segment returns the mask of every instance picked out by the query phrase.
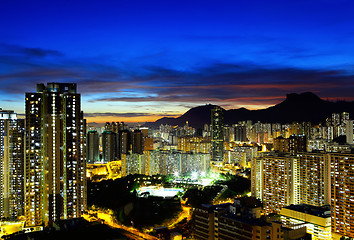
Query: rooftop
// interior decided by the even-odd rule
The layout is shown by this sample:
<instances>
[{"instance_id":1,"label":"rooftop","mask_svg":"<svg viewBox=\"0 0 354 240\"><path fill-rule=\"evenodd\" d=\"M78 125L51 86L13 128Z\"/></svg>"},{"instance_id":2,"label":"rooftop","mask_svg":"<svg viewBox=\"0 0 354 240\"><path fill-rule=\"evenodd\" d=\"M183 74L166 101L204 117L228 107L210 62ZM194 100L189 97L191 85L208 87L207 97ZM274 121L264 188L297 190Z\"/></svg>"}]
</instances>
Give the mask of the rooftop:
<instances>
[{"instance_id":1,"label":"rooftop","mask_svg":"<svg viewBox=\"0 0 354 240\"><path fill-rule=\"evenodd\" d=\"M324 218L328 218L331 216L330 209L330 205L326 205L319 207L306 204L300 204L298 205L292 205L284 207L284 208L312 215Z\"/></svg>"}]
</instances>

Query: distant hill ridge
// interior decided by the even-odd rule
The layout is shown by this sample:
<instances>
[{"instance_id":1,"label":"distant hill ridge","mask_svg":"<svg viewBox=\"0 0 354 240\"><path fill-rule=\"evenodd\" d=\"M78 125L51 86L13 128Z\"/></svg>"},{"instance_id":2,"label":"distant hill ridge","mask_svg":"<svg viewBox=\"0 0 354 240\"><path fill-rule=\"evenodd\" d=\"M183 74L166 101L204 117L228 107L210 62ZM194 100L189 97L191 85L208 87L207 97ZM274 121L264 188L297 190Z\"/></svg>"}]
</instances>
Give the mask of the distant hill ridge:
<instances>
[{"instance_id":1,"label":"distant hill ridge","mask_svg":"<svg viewBox=\"0 0 354 240\"><path fill-rule=\"evenodd\" d=\"M299 94L295 93L287 94L285 100L280 103L265 109L255 110L249 110L244 108L224 110L224 123L230 125L234 124L240 121L252 120L254 122L258 121L270 123L282 123L303 122L303 121L315 123L324 122L326 118L331 116L332 113L348 112L352 120L354 116L354 101L349 102L343 101L333 102L324 100L320 98L312 92L307 92ZM203 128L204 124L210 124L211 111L216 105L209 104L192 108L178 118L165 117L153 122L146 123L145 126L156 128L162 124L175 125L184 126L187 120L189 125L195 128Z\"/></svg>"}]
</instances>

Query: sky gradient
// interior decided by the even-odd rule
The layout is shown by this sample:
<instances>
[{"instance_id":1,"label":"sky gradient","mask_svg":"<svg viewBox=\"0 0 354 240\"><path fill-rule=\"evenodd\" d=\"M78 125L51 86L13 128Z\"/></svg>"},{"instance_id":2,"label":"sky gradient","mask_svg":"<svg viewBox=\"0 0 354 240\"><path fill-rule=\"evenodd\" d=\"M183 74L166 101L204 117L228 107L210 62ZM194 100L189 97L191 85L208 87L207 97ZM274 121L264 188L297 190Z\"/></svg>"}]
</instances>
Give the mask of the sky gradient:
<instances>
[{"instance_id":1,"label":"sky gradient","mask_svg":"<svg viewBox=\"0 0 354 240\"><path fill-rule=\"evenodd\" d=\"M18 113L24 113L24 92L35 91L37 83L56 82L76 82L82 97L82 108L89 122L123 121L128 122L138 122L153 121L164 116L178 116L192 107L210 103L219 105L227 109L243 107L254 109L264 108L281 102L287 93L311 91L325 99L354 101L354 2L350 0L271 1L144 1L129 0L101 1L37 1L5 0L0 2L0 108L14 110Z\"/></svg>"}]
</instances>

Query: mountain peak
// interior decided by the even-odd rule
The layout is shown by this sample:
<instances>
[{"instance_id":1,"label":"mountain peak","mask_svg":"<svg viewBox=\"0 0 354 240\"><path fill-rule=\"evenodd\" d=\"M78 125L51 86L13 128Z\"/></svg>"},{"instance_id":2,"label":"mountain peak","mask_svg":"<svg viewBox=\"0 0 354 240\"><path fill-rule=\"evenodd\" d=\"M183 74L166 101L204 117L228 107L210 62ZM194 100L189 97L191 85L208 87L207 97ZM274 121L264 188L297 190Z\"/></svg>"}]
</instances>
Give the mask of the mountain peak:
<instances>
[{"instance_id":1,"label":"mountain peak","mask_svg":"<svg viewBox=\"0 0 354 240\"><path fill-rule=\"evenodd\" d=\"M315 94L311 92L304 92L299 94L295 93L287 94L286 96L286 100L284 101L291 102L305 102L324 101Z\"/></svg>"},{"instance_id":2,"label":"mountain peak","mask_svg":"<svg viewBox=\"0 0 354 240\"><path fill-rule=\"evenodd\" d=\"M239 121L246 121L248 120L265 122L270 123L281 123L302 122L307 122L318 123L323 121L334 112L348 112L352 117L354 114L354 102L330 102L322 99L312 92L305 92L299 94L295 93L287 94L286 99L280 103L265 109L255 110L249 110L245 108L223 110L224 114L224 124L231 126ZM161 124L178 125L183 126L187 120L190 126L197 128L203 128L205 124L210 124L211 116L211 109L217 105L208 104L189 109L186 113L179 117L175 118L163 118L158 120L154 123L151 123L150 126L158 126Z\"/></svg>"}]
</instances>

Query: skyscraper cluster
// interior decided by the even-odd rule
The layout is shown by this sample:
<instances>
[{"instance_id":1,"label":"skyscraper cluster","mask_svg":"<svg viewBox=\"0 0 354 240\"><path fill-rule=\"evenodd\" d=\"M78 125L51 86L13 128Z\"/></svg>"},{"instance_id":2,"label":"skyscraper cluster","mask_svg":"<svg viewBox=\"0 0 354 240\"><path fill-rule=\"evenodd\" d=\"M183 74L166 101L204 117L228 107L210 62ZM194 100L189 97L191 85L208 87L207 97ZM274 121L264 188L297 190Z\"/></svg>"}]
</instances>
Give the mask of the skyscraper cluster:
<instances>
[{"instance_id":1,"label":"skyscraper cluster","mask_svg":"<svg viewBox=\"0 0 354 240\"><path fill-rule=\"evenodd\" d=\"M107 122L104 127L102 134L100 134L95 130L89 130L87 134L87 147L88 151L87 158L88 163L92 164L100 162L101 163L106 163L121 160L122 154L137 153L142 154L144 150L145 139L148 135L138 128L132 131L123 123L115 122Z\"/></svg>"},{"instance_id":2,"label":"skyscraper cluster","mask_svg":"<svg viewBox=\"0 0 354 240\"><path fill-rule=\"evenodd\" d=\"M68 83L49 83L46 85L38 83L36 92L29 92L25 94L25 121L16 118L16 114L11 111L1 111L0 125L1 129L0 141L1 145L1 191L1 211L2 217L10 217L14 218L25 215L26 227L45 226L50 226L57 220L81 217L86 208L86 125L81 108L81 98L76 89L76 84Z\"/></svg>"}]
</instances>

